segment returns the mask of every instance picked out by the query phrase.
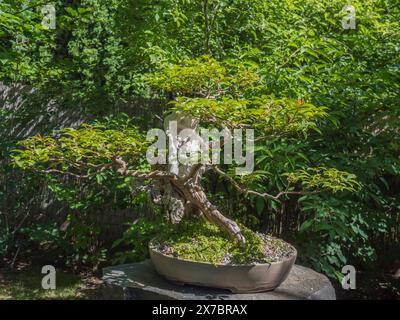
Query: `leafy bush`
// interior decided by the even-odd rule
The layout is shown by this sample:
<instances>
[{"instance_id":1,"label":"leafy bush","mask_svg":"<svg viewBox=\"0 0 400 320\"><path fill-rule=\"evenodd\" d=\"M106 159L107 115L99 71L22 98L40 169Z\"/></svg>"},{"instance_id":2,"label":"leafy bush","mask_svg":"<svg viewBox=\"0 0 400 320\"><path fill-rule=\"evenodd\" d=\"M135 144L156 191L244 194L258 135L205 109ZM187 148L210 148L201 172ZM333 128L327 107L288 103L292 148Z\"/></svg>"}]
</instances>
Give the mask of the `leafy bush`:
<instances>
[{"instance_id":1,"label":"leafy bush","mask_svg":"<svg viewBox=\"0 0 400 320\"><path fill-rule=\"evenodd\" d=\"M128 224L128 227L121 238L115 241L111 247L116 248L121 251L115 253L113 261L115 263L123 263L141 261L149 257L148 246L150 241L156 236L167 231L170 226L164 221L164 217L159 214L157 214L152 217L144 217L132 223Z\"/></svg>"}]
</instances>

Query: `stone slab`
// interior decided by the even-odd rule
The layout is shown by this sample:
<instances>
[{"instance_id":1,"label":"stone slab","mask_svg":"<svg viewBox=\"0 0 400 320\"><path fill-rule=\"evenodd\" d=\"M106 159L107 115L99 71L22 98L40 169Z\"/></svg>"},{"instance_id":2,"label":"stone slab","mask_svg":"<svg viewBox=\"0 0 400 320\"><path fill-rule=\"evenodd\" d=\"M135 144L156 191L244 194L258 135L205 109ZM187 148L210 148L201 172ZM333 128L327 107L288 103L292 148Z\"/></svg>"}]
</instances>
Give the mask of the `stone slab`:
<instances>
[{"instance_id":1,"label":"stone slab","mask_svg":"<svg viewBox=\"0 0 400 320\"><path fill-rule=\"evenodd\" d=\"M327 277L306 267L294 265L288 277L279 287L272 291L257 293L235 294L228 291L217 289L200 287L189 285L178 285L170 282L157 274L150 260L146 260L138 263L127 264L109 267L103 269L103 279L105 286L106 296L111 299L136 300L219 300L336 300L335 290Z\"/></svg>"}]
</instances>

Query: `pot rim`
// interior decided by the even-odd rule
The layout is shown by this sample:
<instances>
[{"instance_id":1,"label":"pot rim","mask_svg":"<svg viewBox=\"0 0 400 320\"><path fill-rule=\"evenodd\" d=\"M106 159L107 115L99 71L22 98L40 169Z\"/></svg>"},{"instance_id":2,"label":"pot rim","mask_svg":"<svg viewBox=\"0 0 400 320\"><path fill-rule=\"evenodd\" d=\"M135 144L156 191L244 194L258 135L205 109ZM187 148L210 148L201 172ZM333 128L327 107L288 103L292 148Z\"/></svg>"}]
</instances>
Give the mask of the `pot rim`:
<instances>
[{"instance_id":1,"label":"pot rim","mask_svg":"<svg viewBox=\"0 0 400 320\"><path fill-rule=\"evenodd\" d=\"M152 244L153 242L156 238L154 238L149 241L148 247L149 251L152 251L166 258L168 258L181 261L188 262L196 263L210 266L221 267L246 267L265 266L269 265L267 266L278 264L280 264L284 262L292 260L292 259L297 257L297 250L292 244L288 243L292 248L294 250L293 254L289 257L285 258L281 260L269 263L265 263L245 264L233 264L235 265L224 264L218 263L216 264L208 262L199 261L188 259L180 258L165 254L157 250Z\"/></svg>"}]
</instances>

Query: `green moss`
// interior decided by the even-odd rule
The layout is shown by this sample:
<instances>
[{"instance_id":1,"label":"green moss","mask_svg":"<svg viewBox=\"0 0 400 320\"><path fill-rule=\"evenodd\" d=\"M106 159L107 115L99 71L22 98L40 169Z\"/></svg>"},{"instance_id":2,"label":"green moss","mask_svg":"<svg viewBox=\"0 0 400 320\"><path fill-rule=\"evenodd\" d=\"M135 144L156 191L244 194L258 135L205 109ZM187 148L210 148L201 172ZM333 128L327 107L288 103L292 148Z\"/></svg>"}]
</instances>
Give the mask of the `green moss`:
<instances>
[{"instance_id":1,"label":"green moss","mask_svg":"<svg viewBox=\"0 0 400 320\"><path fill-rule=\"evenodd\" d=\"M274 262L276 260L276 255L269 256L267 252L285 252L289 254L294 250L291 246L281 240L268 237L268 242L260 235L255 233L244 226L240 226L243 234L246 239L246 245L242 246L228 237L228 235L220 231L219 228L206 221L197 219L184 222L155 238L151 243L152 247L162 252L179 258L216 264L244 264Z\"/></svg>"}]
</instances>

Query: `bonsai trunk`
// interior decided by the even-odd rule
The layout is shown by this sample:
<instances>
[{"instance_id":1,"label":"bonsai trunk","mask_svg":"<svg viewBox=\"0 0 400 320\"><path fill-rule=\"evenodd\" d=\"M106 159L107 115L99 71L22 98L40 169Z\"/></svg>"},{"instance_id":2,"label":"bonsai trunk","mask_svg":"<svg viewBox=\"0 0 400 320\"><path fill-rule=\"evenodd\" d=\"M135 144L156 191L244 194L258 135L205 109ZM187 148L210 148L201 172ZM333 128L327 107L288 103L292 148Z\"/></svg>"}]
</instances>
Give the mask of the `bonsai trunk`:
<instances>
[{"instance_id":1,"label":"bonsai trunk","mask_svg":"<svg viewBox=\"0 0 400 320\"><path fill-rule=\"evenodd\" d=\"M241 232L239 227L236 222L227 218L223 215L220 212L208 199L204 191L200 190L201 191L191 191L191 197L190 202L194 204L205 216L210 222L215 224L221 229L225 231L234 239L238 241L243 245L246 243L245 239Z\"/></svg>"},{"instance_id":2,"label":"bonsai trunk","mask_svg":"<svg viewBox=\"0 0 400 320\"><path fill-rule=\"evenodd\" d=\"M168 218L171 223L178 223L184 216L197 215L203 214L210 222L216 225L222 230L226 232L235 240L244 245L245 240L238 225L233 221L227 218L213 205L209 201L201 185L201 176L205 171L205 166L198 164L187 164L171 163L162 168L167 171L174 174L174 177L162 182L162 186L157 186L162 189L164 201L166 205ZM198 130L199 123L198 120L190 116L178 114L175 113L168 116L165 120L165 127L167 135L170 139L170 150L174 150L177 152L188 142L178 135L172 134L175 132L170 131L170 124L173 123L176 127L176 133L180 133L184 129ZM191 151L202 151L201 144L209 143L201 139L193 140L190 146Z\"/></svg>"},{"instance_id":3,"label":"bonsai trunk","mask_svg":"<svg viewBox=\"0 0 400 320\"><path fill-rule=\"evenodd\" d=\"M209 201L203 189L199 183L199 175L195 184L194 182L188 183L189 182L183 183L180 181L172 181L173 186L176 188L186 201L186 203L191 205L198 209L210 222L218 226L222 230L228 233L234 240L240 242L243 246L247 242L241 232L240 228L235 221L227 218Z\"/></svg>"}]
</instances>

